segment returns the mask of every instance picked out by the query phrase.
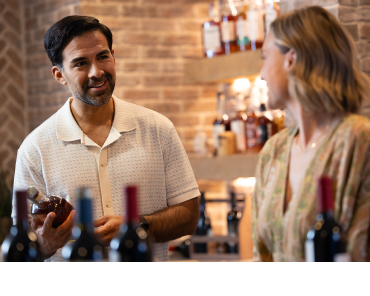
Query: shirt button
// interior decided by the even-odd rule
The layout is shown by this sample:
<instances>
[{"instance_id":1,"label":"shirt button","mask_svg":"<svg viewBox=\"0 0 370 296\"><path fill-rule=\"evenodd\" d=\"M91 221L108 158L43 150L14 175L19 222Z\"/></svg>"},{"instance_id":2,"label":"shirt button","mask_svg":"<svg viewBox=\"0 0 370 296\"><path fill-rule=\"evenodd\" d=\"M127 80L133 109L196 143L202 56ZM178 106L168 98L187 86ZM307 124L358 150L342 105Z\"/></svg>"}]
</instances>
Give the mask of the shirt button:
<instances>
[{"instance_id":1,"label":"shirt button","mask_svg":"<svg viewBox=\"0 0 370 296\"><path fill-rule=\"evenodd\" d=\"M111 203L107 203L106 206L108 208L112 207L111 206Z\"/></svg>"},{"instance_id":2,"label":"shirt button","mask_svg":"<svg viewBox=\"0 0 370 296\"><path fill-rule=\"evenodd\" d=\"M101 167L104 167L104 164L102 162Z\"/></svg>"}]
</instances>

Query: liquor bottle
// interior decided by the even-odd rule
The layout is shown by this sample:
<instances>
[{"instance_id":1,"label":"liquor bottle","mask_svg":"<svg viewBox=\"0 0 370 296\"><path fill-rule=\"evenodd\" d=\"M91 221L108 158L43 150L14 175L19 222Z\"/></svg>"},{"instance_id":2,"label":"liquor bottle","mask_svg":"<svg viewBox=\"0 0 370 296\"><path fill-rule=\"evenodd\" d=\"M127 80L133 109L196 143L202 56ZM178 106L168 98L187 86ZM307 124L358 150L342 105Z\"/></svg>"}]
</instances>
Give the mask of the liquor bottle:
<instances>
[{"instance_id":1,"label":"liquor bottle","mask_svg":"<svg viewBox=\"0 0 370 296\"><path fill-rule=\"evenodd\" d=\"M215 154L217 154L218 144L218 138L219 134L224 132L226 131L226 127L225 122L223 119L223 108L225 100L225 96L223 93L219 92L217 94L217 117L213 125L213 143Z\"/></svg>"},{"instance_id":2,"label":"liquor bottle","mask_svg":"<svg viewBox=\"0 0 370 296\"><path fill-rule=\"evenodd\" d=\"M242 153L246 151L245 125L246 124L247 116L245 112L245 109L243 101L244 101L244 95L242 94L237 94L236 113L235 117L231 120L231 131L235 134L236 142L236 148L237 152Z\"/></svg>"},{"instance_id":3,"label":"liquor bottle","mask_svg":"<svg viewBox=\"0 0 370 296\"><path fill-rule=\"evenodd\" d=\"M62 255L65 260L70 261L81 262L86 261L90 262L103 261L107 256L106 252L103 247L97 239L94 233L94 229L92 217L92 191L87 188L81 188L77 190L78 204L78 224L73 228L72 233L74 242L63 247L62 251Z\"/></svg>"},{"instance_id":4,"label":"liquor bottle","mask_svg":"<svg viewBox=\"0 0 370 296\"><path fill-rule=\"evenodd\" d=\"M248 5L243 1L240 6L239 8L239 12L237 16L236 27L237 49L239 51L243 52L247 50L250 50L251 47L249 37L249 31L247 17Z\"/></svg>"},{"instance_id":5,"label":"liquor bottle","mask_svg":"<svg viewBox=\"0 0 370 296\"><path fill-rule=\"evenodd\" d=\"M258 149L261 150L269 138L274 134L273 127L273 119L271 115L266 110L266 106L263 102L260 105L260 111L261 111L259 116L258 119L259 124L257 125L256 129L258 140Z\"/></svg>"},{"instance_id":6,"label":"liquor bottle","mask_svg":"<svg viewBox=\"0 0 370 296\"><path fill-rule=\"evenodd\" d=\"M259 48L262 48L264 35L263 14L263 12L260 7L254 2L252 2L249 10L247 13L247 18L249 34L249 39L251 43L251 50L255 50Z\"/></svg>"},{"instance_id":7,"label":"liquor bottle","mask_svg":"<svg viewBox=\"0 0 370 296\"><path fill-rule=\"evenodd\" d=\"M201 192L200 201L200 214L198 222L198 225L194 235L203 235L201 236L208 235L212 235L212 229L211 225L210 220L207 214L205 204L205 199L204 192ZM207 247L207 243L195 243L194 245L194 249L195 253L207 253L208 249Z\"/></svg>"},{"instance_id":8,"label":"liquor bottle","mask_svg":"<svg viewBox=\"0 0 370 296\"><path fill-rule=\"evenodd\" d=\"M279 3L274 0L267 0L266 7L266 11L264 15L264 34L266 35L270 28L271 23L278 17L280 16L280 8L278 4Z\"/></svg>"},{"instance_id":9,"label":"liquor bottle","mask_svg":"<svg viewBox=\"0 0 370 296\"><path fill-rule=\"evenodd\" d=\"M68 217L71 211L74 209L72 205L62 197L51 195L44 197L39 190L35 187L29 187L27 193L27 198L33 203L31 209L31 215L35 218L40 220L43 222L48 214L53 211L56 215L52 223L52 227L56 228L63 224Z\"/></svg>"},{"instance_id":10,"label":"liquor bottle","mask_svg":"<svg viewBox=\"0 0 370 296\"><path fill-rule=\"evenodd\" d=\"M5 262L41 262L41 253L40 253L36 235L32 232L28 232L29 226L27 208L27 191L16 191L15 196L16 194L16 225L11 228L10 232L7 236L3 242L1 246L1 250L3 254L3 258Z\"/></svg>"},{"instance_id":11,"label":"liquor bottle","mask_svg":"<svg viewBox=\"0 0 370 296\"><path fill-rule=\"evenodd\" d=\"M316 221L315 225L311 227L307 234L307 239L305 243L305 253L306 261L311 262L331 262L335 261L337 257L345 252L345 239L340 225L334 220L333 213L333 202L332 183L330 178L326 177L320 177L318 184L318 208L319 212L316 217Z\"/></svg>"},{"instance_id":12,"label":"liquor bottle","mask_svg":"<svg viewBox=\"0 0 370 296\"><path fill-rule=\"evenodd\" d=\"M110 244L111 250L109 253L109 260L115 262L152 262L150 246L148 242L148 234L139 224L139 218L137 212L137 186L128 186L125 188L126 202L126 211L125 222L120 227L119 232L115 238L113 238Z\"/></svg>"},{"instance_id":13,"label":"liquor bottle","mask_svg":"<svg viewBox=\"0 0 370 296\"><path fill-rule=\"evenodd\" d=\"M207 156L208 151L207 140L207 136L205 132L201 129L199 128L196 135L194 139L194 150L195 154L199 157L203 157Z\"/></svg>"},{"instance_id":14,"label":"liquor bottle","mask_svg":"<svg viewBox=\"0 0 370 296\"><path fill-rule=\"evenodd\" d=\"M227 218L228 236L234 237L238 237L239 229L239 224L242 214L236 204L236 200L235 193L231 191L230 195L231 209L228 213ZM225 244L226 252L229 253L237 253L239 252L238 247L238 243L234 242L226 242Z\"/></svg>"},{"instance_id":15,"label":"liquor bottle","mask_svg":"<svg viewBox=\"0 0 370 296\"><path fill-rule=\"evenodd\" d=\"M230 8L229 1L223 1L225 2L221 9L221 30L222 44L223 50L226 55L228 55L232 53L237 52L236 37L235 28L236 16L237 12L235 6ZM233 2L231 1L231 2L233 6Z\"/></svg>"},{"instance_id":16,"label":"liquor bottle","mask_svg":"<svg viewBox=\"0 0 370 296\"><path fill-rule=\"evenodd\" d=\"M258 152L259 150L258 143L259 145L259 139L257 133L258 121L258 117L255 111L252 110L247 113L247 119L245 125L246 146L248 151Z\"/></svg>"},{"instance_id":17,"label":"liquor bottle","mask_svg":"<svg viewBox=\"0 0 370 296\"><path fill-rule=\"evenodd\" d=\"M221 43L221 37L220 24L214 14L214 6L211 2L209 5L209 17L210 17L209 21L204 22L202 26L203 47L204 55L209 58L219 55L223 55L223 51Z\"/></svg>"}]
</instances>

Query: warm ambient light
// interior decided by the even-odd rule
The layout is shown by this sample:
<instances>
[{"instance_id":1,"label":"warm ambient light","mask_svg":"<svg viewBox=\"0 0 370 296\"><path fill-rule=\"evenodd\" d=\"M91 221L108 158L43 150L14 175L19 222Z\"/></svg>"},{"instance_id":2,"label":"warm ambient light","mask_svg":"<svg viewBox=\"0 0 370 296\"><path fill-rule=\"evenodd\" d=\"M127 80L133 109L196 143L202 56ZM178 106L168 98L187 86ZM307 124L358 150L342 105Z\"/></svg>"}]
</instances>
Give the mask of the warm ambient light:
<instances>
[{"instance_id":1,"label":"warm ambient light","mask_svg":"<svg viewBox=\"0 0 370 296\"><path fill-rule=\"evenodd\" d=\"M262 80L260 76L258 76L255 81L254 83L258 88L262 89L267 87L267 84L265 80Z\"/></svg>"},{"instance_id":2,"label":"warm ambient light","mask_svg":"<svg viewBox=\"0 0 370 296\"><path fill-rule=\"evenodd\" d=\"M234 92L238 93L242 93L246 94L249 91L251 84L248 78L243 78L239 79L236 79L233 84L232 87L234 91Z\"/></svg>"},{"instance_id":3,"label":"warm ambient light","mask_svg":"<svg viewBox=\"0 0 370 296\"><path fill-rule=\"evenodd\" d=\"M253 188L254 187L256 182L256 178L255 177L251 177L249 178L238 178L233 181L233 186L238 187L249 187Z\"/></svg>"}]
</instances>

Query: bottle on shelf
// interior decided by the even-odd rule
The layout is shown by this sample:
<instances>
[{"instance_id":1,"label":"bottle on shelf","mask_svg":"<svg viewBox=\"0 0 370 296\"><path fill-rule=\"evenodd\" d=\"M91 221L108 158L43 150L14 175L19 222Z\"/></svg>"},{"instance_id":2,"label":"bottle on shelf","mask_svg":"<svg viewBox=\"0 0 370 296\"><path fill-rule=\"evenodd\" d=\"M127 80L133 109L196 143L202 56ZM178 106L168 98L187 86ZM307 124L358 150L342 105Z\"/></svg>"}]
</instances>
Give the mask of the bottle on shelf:
<instances>
[{"instance_id":1,"label":"bottle on shelf","mask_svg":"<svg viewBox=\"0 0 370 296\"><path fill-rule=\"evenodd\" d=\"M247 18L249 34L249 37L251 45L251 50L255 50L259 48L262 48L264 35L263 14L263 10L262 10L260 5L257 5L256 1L252 1L250 5L250 9L247 13Z\"/></svg>"},{"instance_id":2,"label":"bottle on shelf","mask_svg":"<svg viewBox=\"0 0 370 296\"><path fill-rule=\"evenodd\" d=\"M218 19L215 15L214 5L212 2L209 6L209 15L210 19L202 24L202 36L204 56L210 58L218 55L222 55L223 51L221 43L221 33L220 24Z\"/></svg>"},{"instance_id":3,"label":"bottle on shelf","mask_svg":"<svg viewBox=\"0 0 370 296\"><path fill-rule=\"evenodd\" d=\"M207 235L211 236L212 234L212 229L210 220L206 211L205 202L205 197L204 192L201 192L200 201L200 214L198 222L198 225L194 235L203 235L201 236ZM207 253L208 250L207 243L195 243L194 246L194 252L197 253Z\"/></svg>"},{"instance_id":4,"label":"bottle on shelf","mask_svg":"<svg viewBox=\"0 0 370 296\"><path fill-rule=\"evenodd\" d=\"M240 93L238 95L237 93L236 108L236 113L235 117L231 120L231 131L235 134L236 144L236 148L237 152L242 153L246 151L245 124L246 126L247 116L245 112L245 107L243 102L244 100L244 95Z\"/></svg>"},{"instance_id":5,"label":"bottle on shelf","mask_svg":"<svg viewBox=\"0 0 370 296\"><path fill-rule=\"evenodd\" d=\"M266 11L264 15L264 34L266 35L270 28L271 23L278 17L280 16L280 8L278 2L274 0L266 0Z\"/></svg>"},{"instance_id":6,"label":"bottle on shelf","mask_svg":"<svg viewBox=\"0 0 370 296\"><path fill-rule=\"evenodd\" d=\"M233 237L238 237L239 231L239 225L242 215L242 213L237 206L235 193L231 190L230 195L231 209L228 213L227 216L227 220L228 236ZM231 242L226 242L225 245L226 253L233 253L235 254L239 252L238 243L237 243L233 241L229 241Z\"/></svg>"},{"instance_id":7,"label":"bottle on shelf","mask_svg":"<svg viewBox=\"0 0 370 296\"><path fill-rule=\"evenodd\" d=\"M29 227L27 205L27 191L16 191L16 225L12 226L10 232L2 243L1 248L4 262L41 262L41 255L37 241L37 237L35 233L28 231Z\"/></svg>"},{"instance_id":8,"label":"bottle on shelf","mask_svg":"<svg viewBox=\"0 0 370 296\"><path fill-rule=\"evenodd\" d=\"M249 31L247 17L248 6L246 2L242 1L239 7L239 12L237 16L236 27L237 49L237 51L243 52L251 49L251 46L249 38Z\"/></svg>"},{"instance_id":9,"label":"bottle on shelf","mask_svg":"<svg viewBox=\"0 0 370 296\"><path fill-rule=\"evenodd\" d=\"M194 151L197 157L203 157L207 156L208 152L207 137L206 133L201 129L199 128L197 133L194 139Z\"/></svg>"},{"instance_id":10,"label":"bottle on shelf","mask_svg":"<svg viewBox=\"0 0 370 296\"><path fill-rule=\"evenodd\" d=\"M258 117L255 111L251 110L252 111L249 111L247 115L247 119L245 125L245 133L247 150L250 151L254 152L258 152L259 150L258 144L259 144L258 140L259 140L257 132L258 122Z\"/></svg>"},{"instance_id":11,"label":"bottle on shelf","mask_svg":"<svg viewBox=\"0 0 370 296\"><path fill-rule=\"evenodd\" d=\"M225 99L225 95L221 92L217 92L217 117L213 125L213 140L214 152L215 156L217 154L218 144L218 138L219 134L225 132L226 128L225 123L223 119L223 108Z\"/></svg>"},{"instance_id":12,"label":"bottle on shelf","mask_svg":"<svg viewBox=\"0 0 370 296\"><path fill-rule=\"evenodd\" d=\"M147 231L140 226L137 207L137 186L128 186L125 188L126 202L126 211L125 222L120 227L119 232L115 238L113 238L110 244L109 260L115 262L148 262L152 261L152 256Z\"/></svg>"},{"instance_id":13,"label":"bottle on shelf","mask_svg":"<svg viewBox=\"0 0 370 296\"><path fill-rule=\"evenodd\" d=\"M52 227L56 228L63 224L68 217L70 213L74 208L68 201L61 197L52 195L44 196L41 193L36 187L30 186L27 192L27 197L32 203L31 211L31 215L35 218L40 220L43 222L48 214L53 211L56 215L53 221Z\"/></svg>"},{"instance_id":14,"label":"bottle on shelf","mask_svg":"<svg viewBox=\"0 0 370 296\"><path fill-rule=\"evenodd\" d=\"M349 256L345 252L346 248L345 238L340 225L335 220L333 214L333 196L331 179L327 177L321 177L318 182L318 213L316 217L316 223L310 229L307 234L307 239L305 243L305 257L307 262L324 262L345 261L349 261Z\"/></svg>"},{"instance_id":15,"label":"bottle on shelf","mask_svg":"<svg viewBox=\"0 0 370 296\"><path fill-rule=\"evenodd\" d=\"M271 114L266 110L266 106L263 102L260 105L260 114L258 118L258 123L257 127L258 147L260 151L269 138L274 134L273 125L273 118Z\"/></svg>"},{"instance_id":16,"label":"bottle on shelf","mask_svg":"<svg viewBox=\"0 0 370 296\"><path fill-rule=\"evenodd\" d=\"M228 55L232 53L237 52L236 37L235 26L237 11L233 2L233 1L222 0L221 9L221 33L222 45L224 54Z\"/></svg>"},{"instance_id":17,"label":"bottle on shelf","mask_svg":"<svg viewBox=\"0 0 370 296\"><path fill-rule=\"evenodd\" d=\"M285 111L277 109L279 110L274 110L272 111L274 120L273 121L273 133L276 133L280 131L285 128L284 121L284 112Z\"/></svg>"},{"instance_id":18,"label":"bottle on shelf","mask_svg":"<svg viewBox=\"0 0 370 296\"><path fill-rule=\"evenodd\" d=\"M92 215L92 193L91 189L85 188L79 188L76 193L78 200L78 221L77 225L73 227L72 234L73 238L73 242L64 246L62 250L62 255L65 260L75 262L96 262L105 261L107 258L107 253L104 248L95 236Z\"/></svg>"}]
</instances>

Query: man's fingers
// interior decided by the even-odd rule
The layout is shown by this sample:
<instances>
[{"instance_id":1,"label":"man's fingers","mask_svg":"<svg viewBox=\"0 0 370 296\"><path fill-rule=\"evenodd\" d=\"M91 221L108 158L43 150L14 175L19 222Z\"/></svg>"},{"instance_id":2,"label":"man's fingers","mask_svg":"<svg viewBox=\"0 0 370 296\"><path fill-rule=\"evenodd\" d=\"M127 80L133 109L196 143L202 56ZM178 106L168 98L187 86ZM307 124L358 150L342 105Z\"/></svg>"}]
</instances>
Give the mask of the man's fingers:
<instances>
[{"instance_id":1,"label":"man's fingers","mask_svg":"<svg viewBox=\"0 0 370 296\"><path fill-rule=\"evenodd\" d=\"M77 214L76 210L72 210L65 222L57 228L59 236L65 233L66 232L71 232L72 230L74 221Z\"/></svg>"},{"instance_id":2,"label":"man's fingers","mask_svg":"<svg viewBox=\"0 0 370 296\"><path fill-rule=\"evenodd\" d=\"M56 215L54 212L52 212L47 215L45 220L44 221L44 226L43 224L44 231L50 231L51 227L52 229L52 224L54 219Z\"/></svg>"},{"instance_id":3,"label":"man's fingers","mask_svg":"<svg viewBox=\"0 0 370 296\"><path fill-rule=\"evenodd\" d=\"M97 219L93 221L93 226L95 227L99 227L105 224L108 220L109 219L105 216L104 216L101 218Z\"/></svg>"}]
</instances>

